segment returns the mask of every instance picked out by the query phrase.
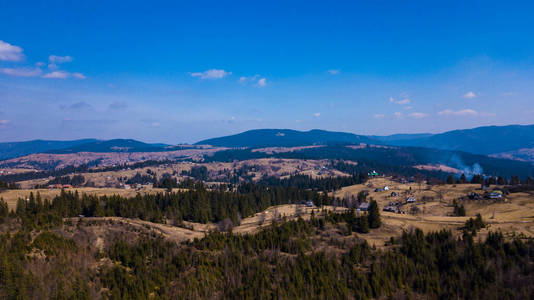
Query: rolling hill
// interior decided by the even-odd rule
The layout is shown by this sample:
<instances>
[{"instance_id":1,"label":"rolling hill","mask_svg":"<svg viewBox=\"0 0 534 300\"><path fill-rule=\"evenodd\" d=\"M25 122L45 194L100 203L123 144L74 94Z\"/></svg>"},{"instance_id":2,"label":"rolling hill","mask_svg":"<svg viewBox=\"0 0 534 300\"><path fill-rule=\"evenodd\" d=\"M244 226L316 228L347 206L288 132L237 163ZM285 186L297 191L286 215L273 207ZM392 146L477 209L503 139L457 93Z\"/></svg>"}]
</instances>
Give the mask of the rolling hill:
<instances>
[{"instance_id":1,"label":"rolling hill","mask_svg":"<svg viewBox=\"0 0 534 300\"><path fill-rule=\"evenodd\" d=\"M253 148L262 147L288 147L325 144L338 143L358 144L361 143L379 143L381 142L365 136L342 132L335 132L320 130L301 131L286 129L256 129L237 134L223 137L209 139L197 142L196 145L208 145L226 147L249 147Z\"/></svg>"},{"instance_id":2,"label":"rolling hill","mask_svg":"<svg viewBox=\"0 0 534 300\"><path fill-rule=\"evenodd\" d=\"M138 141L131 139L111 139L113 140L99 141L92 141L87 143L81 144L76 145L72 147L60 149L55 149L47 151L45 153L61 154L65 154L83 152L159 152L166 151L166 144L150 144Z\"/></svg>"},{"instance_id":3,"label":"rolling hill","mask_svg":"<svg viewBox=\"0 0 534 300\"><path fill-rule=\"evenodd\" d=\"M78 139L80 140L62 141L38 140L27 141L21 142L8 142L0 143L0 160L3 160L31 154L45 152L50 150L67 148L71 147L75 147L82 144L92 143L98 141L95 139Z\"/></svg>"},{"instance_id":4,"label":"rolling hill","mask_svg":"<svg viewBox=\"0 0 534 300\"><path fill-rule=\"evenodd\" d=\"M407 138L387 141L388 144L400 146L411 146L451 150L458 150L478 154L494 154L522 149L534 148L534 125L510 125L508 126L489 126L470 129L456 130L424 137Z\"/></svg>"}]
</instances>

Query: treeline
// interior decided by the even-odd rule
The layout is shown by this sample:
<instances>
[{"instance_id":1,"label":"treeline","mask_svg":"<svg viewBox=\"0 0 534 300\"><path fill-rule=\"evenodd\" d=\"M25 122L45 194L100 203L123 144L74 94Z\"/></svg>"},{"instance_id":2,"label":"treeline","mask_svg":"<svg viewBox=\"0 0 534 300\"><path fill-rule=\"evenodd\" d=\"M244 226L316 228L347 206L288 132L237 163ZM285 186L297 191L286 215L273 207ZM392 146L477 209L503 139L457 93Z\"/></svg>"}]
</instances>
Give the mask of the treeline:
<instances>
[{"instance_id":1,"label":"treeline","mask_svg":"<svg viewBox=\"0 0 534 300\"><path fill-rule=\"evenodd\" d=\"M474 184L484 184L485 186L498 185L513 185L511 186L520 185L534 185L534 180L529 176L522 180L517 176L513 176L509 179L501 176L485 176L478 174L473 175L470 180L463 172L457 179L452 175L449 176L446 181L447 184L465 184L469 183Z\"/></svg>"},{"instance_id":2,"label":"treeline","mask_svg":"<svg viewBox=\"0 0 534 300\"><path fill-rule=\"evenodd\" d=\"M0 181L10 182L14 182L53 177L58 177L68 175L74 173L95 173L102 172L123 170L129 168L134 169L173 163L169 160L159 161L151 160L130 164L125 164L114 166L95 168L101 160L96 160L93 162L76 166L72 165L59 169L52 169L36 172L28 172L4 175L0 176Z\"/></svg>"},{"instance_id":3,"label":"treeline","mask_svg":"<svg viewBox=\"0 0 534 300\"><path fill-rule=\"evenodd\" d=\"M26 223L36 226L60 222L61 218L83 215L89 217L113 216L131 218L137 218L148 221L162 223L168 220L177 225L183 220L203 223L216 222L228 219L234 224L238 224L244 218L264 210L270 206L308 201L314 201L317 205L328 204L332 201L326 194L320 194L316 192L289 187L268 187L251 184L246 184L238 187L236 192L230 192L207 190L201 185L197 185L195 189L184 191L165 193L137 195L135 197L127 198L116 195L112 196L81 195L77 192L63 191L51 201L42 199L38 192L35 196L32 192L27 199L19 199L17 203L16 215Z\"/></svg>"},{"instance_id":4,"label":"treeline","mask_svg":"<svg viewBox=\"0 0 534 300\"><path fill-rule=\"evenodd\" d=\"M260 184L270 186L293 187L303 189L311 189L319 191L334 191L346 186L364 183L368 179L366 174L360 172L360 174L348 176L327 177L319 178L314 178L308 175L300 175L302 174L292 175L287 178L272 177L264 178L257 183Z\"/></svg>"},{"instance_id":5,"label":"treeline","mask_svg":"<svg viewBox=\"0 0 534 300\"><path fill-rule=\"evenodd\" d=\"M8 182L0 181L0 190L11 189L18 189L19 187L16 183L12 183Z\"/></svg>"},{"instance_id":6,"label":"treeline","mask_svg":"<svg viewBox=\"0 0 534 300\"><path fill-rule=\"evenodd\" d=\"M71 176L62 176L56 177L48 182L46 185L62 184L63 185L81 186L83 185L85 181L85 177L82 175L75 175Z\"/></svg>"}]
</instances>

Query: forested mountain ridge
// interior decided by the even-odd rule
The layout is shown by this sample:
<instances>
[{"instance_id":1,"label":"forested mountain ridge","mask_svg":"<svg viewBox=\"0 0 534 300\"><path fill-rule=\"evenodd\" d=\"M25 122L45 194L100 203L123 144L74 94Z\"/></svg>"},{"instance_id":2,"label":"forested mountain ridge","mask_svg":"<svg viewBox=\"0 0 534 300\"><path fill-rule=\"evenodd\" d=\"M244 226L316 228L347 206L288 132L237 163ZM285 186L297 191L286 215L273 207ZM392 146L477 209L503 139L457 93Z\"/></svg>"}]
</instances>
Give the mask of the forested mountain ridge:
<instances>
[{"instance_id":1,"label":"forested mountain ridge","mask_svg":"<svg viewBox=\"0 0 534 300\"><path fill-rule=\"evenodd\" d=\"M77 146L82 144L91 143L98 140L92 139L79 139L81 140L63 141L39 140L26 141L22 142L8 142L0 143L0 160L7 159L30 154L43 152L55 149L62 149Z\"/></svg>"},{"instance_id":2,"label":"forested mountain ridge","mask_svg":"<svg viewBox=\"0 0 534 300\"><path fill-rule=\"evenodd\" d=\"M510 125L508 126L489 126L470 129L456 130L430 136L411 139L400 139L387 142L389 144L401 146L414 146L441 149L450 150L458 150L478 154L493 154L528 148L534 148L534 125Z\"/></svg>"},{"instance_id":3,"label":"forested mountain ridge","mask_svg":"<svg viewBox=\"0 0 534 300\"><path fill-rule=\"evenodd\" d=\"M358 144L361 143L376 143L377 141L365 136L342 132L334 132L316 129L308 131L301 131L286 129L257 129L243 132L238 134L222 137L203 140L196 143L198 145L208 144L207 145L230 147L248 147L252 148L263 147L290 147L310 145L336 143Z\"/></svg>"}]
</instances>

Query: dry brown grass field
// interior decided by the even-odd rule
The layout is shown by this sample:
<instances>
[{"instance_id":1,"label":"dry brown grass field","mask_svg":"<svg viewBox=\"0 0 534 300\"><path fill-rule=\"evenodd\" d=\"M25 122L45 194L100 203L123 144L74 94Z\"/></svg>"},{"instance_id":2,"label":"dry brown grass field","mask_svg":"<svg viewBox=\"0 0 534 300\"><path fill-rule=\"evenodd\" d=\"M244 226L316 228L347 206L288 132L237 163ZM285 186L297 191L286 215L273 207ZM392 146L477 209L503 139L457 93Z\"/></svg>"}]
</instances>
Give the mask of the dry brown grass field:
<instances>
[{"instance_id":1,"label":"dry brown grass field","mask_svg":"<svg viewBox=\"0 0 534 300\"><path fill-rule=\"evenodd\" d=\"M510 235L515 234L523 234L530 237L534 237L534 195L527 193L515 193L507 195L502 201L486 200L472 200L462 199L472 192L483 193L479 190L480 185L471 184L447 185L430 185L414 183L401 184L388 178L377 178L369 180L368 184L349 186L335 192L335 196L340 198L354 196L356 197L359 192L365 190L369 191L369 196L377 201L381 209L390 202L404 202L409 195L417 199L416 203L401 206L407 213L401 214L381 211L383 226L379 229L362 236L379 247L391 236L401 235L402 231L417 227L426 232L449 228L458 234L462 233L458 228L462 226L468 218L481 214L488 227L482 230L480 236L486 235L489 230L502 232ZM466 207L466 217L457 217L452 215L454 199ZM410 209L412 205L418 207L420 212L414 215L408 213ZM386 186L390 187L388 191L375 192L375 188L382 188ZM391 192L396 192L399 196L391 197ZM422 200L426 196L427 201Z\"/></svg>"},{"instance_id":2,"label":"dry brown grass field","mask_svg":"<svg viewBox=\"0 0 534 300\"><path fill-rule=\"evenodd\" d=\"M309 175L315 178L319 177L336 176L348 176L348 174L332 169L322 169L322 167L326 167L330 164L328 160L316 160L284 159L266 158L264 159L255 159L236 162L225 163L221 162L207 163L195 163L187 162L133 169L127 169L115 171L91 173L80 173L86 180L94 183L96 187L115 187L120 183L119 178L130 178L134 176L138 173L145 175L149 169L154 172L160 177L165 173L170 174L179 180L183 180L187 177L179 175L184 171L189 171L194 166L205 166L210 174L215 176L224 176L224 173L228 173L246 166L255 166L254 170L249 172L249 175L254 175L253 180L259 180L268 176L286 177L296 174L302 174ZM24 189L28 189L38 185L42 185L54 178L47 178L17 182Z\"/></svg>"}]
</instances>

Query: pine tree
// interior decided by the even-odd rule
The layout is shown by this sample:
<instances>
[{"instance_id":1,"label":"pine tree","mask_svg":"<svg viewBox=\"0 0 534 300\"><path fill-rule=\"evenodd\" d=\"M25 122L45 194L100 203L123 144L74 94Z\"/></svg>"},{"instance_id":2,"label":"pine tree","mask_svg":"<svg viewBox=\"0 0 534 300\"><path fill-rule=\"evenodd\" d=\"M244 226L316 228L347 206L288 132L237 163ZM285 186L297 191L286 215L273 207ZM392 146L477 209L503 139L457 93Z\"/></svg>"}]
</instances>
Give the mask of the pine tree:
<instances>
[{"instance_id":1,"label":"pine tree","mask_svg":"<svg viewBox=\"0 0 534 300\"><path fill-rule=\"evenodd\" d=\"M370 228L378 228L382 225L381 224L379 209L377 202L371 198L370 204L369 207L369 214L368 218Z\"/></svg>"}]
</instances>

